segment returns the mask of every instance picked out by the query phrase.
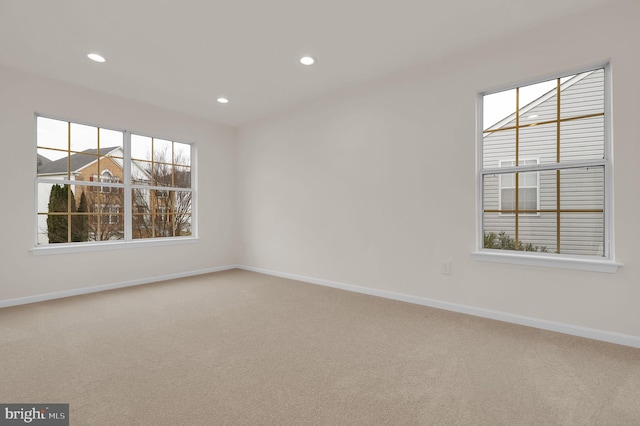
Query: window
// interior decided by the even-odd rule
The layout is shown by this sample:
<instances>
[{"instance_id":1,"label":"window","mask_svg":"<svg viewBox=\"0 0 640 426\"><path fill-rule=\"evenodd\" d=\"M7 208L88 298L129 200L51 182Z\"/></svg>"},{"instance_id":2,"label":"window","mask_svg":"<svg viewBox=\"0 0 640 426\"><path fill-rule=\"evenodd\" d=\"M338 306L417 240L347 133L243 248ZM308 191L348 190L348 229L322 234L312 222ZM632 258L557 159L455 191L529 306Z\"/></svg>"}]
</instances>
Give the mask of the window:
<instances>
[{"instance_id":1,"label":"window","mask_svg":"<svg viewBox=\"0 0 640 426\"><path fill-rule=\"evenodd\" d=\"M519 173L519 181L518 196L519 204L518 211L522 214L537 214L539 202L538 197L538 172ZM502 174L500 177L500 208L503 215L506 211L509 215L515 213L515 174ZM514 167L516 162L512 160L500 160L500 167ZM538 165L537 159L525 159L520 162L524 165Z\"/></svg>"},{"instance_id":2,"label":"window","mask_svg":"<svg viewBox=\"0 0 640 426\"><path fill-rule=\"evenodd\" d=\"M52 119L38 116L37 121L37 246L44 246L56 243L96 242L142 239L192 236L193 175L192 170L193 146L189 144L135 135L125 131L117 131Z\"/></svg>"},{"instance_id":3,"label":"window","mask_svg":"<svg viewBox=\"0 0 640 426\"><path fill-rule=\"evenodd\" d=\"M115 183L119 183L120 179L112 174L109 170L103 170L99 177L96 173L90 177L90 181L100 182ZM110 187L98 186L91 186L90 190L95 192L96 191L106 192L110 192L115 188Z\"/></svg>"},{"instance_id":4,"label":"window","mask_svg":"<svg viewBox=\"0 0 640 426\"><path fill-rule=\"evenodd\" d=\"M98 213L102 212L102 219L105 225L110 223L110 225L119 223L121 218L120 209L118 205L102 203L99 208L97 203L93 205L93 210L89 211L94 214L89 215L89 222L91 226L97 225L98 219Z\"/></svg>"},{"instance_id":5,"label":"window","mask_svg":"<svg viewBox=\"0 0 640 426\"><path fill-rule=\"evenodd\" d=\"M479 145L479 218L481 234L481 249L500 249L512 252L545 253L585 257L589 259L611 259L609 216L606 212L610 193L606 186L611 172L608 135L607 66L494 93L481 94L483 127Z\"/></svg>"},{"instance_id":6,"label":"window","mask_svg":"<svg viewBox=\"0 0 640 426\"><path fill-rule=\"evenodd\" d=\"M191 145L133 134L131 135L132 179L136 182L132 186L132 196L134 208L132 215L133 226L132 235L134 239L153 237L184 236L191 235L192 185L192 172Z\"/></svg>"}]
</instances>

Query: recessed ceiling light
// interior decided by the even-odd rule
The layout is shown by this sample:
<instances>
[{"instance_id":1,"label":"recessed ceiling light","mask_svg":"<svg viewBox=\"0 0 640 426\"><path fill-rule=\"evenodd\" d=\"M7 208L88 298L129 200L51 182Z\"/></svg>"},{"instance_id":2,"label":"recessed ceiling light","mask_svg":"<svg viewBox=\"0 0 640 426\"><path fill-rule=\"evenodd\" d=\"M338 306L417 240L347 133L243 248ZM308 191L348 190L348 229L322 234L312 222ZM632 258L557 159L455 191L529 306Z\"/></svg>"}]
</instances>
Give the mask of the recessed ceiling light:
<instances>
[{"instance_id":1,"label":"recessed ceiling light","mask_svg":"<svg viewBox=\"0 0 640 426\"><path fill-rule=\"evenodd\" d=\"M529 115L528 118L536 118L539 116L536 114L532 114L534 115Z\"/></svg>"},{"instance_id":2,"label":"recessed ceiling light","mask_svg":"<svg viewBox=\"0 0 640 426\"><path fill-rule=\"evenodd\" d=\"M87 55L88 58L96 62L98 62L102 63L106 61L104 57L98 54L94 53L91 53Z\"/></svg>"},{"instance_id":3,"label":"recessed ceiling light","mask_svg":"<svg viewBox=\"0 0 640 426\"><path fill-rule=\"evenodd\" d=\"M312 65L316 62L316 59L314 57L310 56L304 56L300 58L300 63L307 66Z\"/></svg>"},{"instance_id":4,"label":"recessed ceiling light","mask_svg":"<svg viewBox=\"0 0 640 426\"><path fill-rule=\"evenodd\" d=\"M221 104L225 104L229 103L229 99L225 97L218 97L217 100L217 102Z\"/></svg>"}]
</instances>

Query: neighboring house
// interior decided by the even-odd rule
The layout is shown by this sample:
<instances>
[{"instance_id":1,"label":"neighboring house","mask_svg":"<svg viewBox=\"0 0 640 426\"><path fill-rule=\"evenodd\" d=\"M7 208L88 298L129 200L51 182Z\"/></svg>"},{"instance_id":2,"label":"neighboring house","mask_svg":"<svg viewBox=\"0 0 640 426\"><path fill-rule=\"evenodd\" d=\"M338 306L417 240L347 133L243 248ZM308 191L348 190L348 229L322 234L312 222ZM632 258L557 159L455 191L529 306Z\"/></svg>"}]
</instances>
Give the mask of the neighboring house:
<instances>
[{"instance_id":1,"label":"neighboring house","mask_svg":"<svg viewBox=\"0 0 640 426\"><path fill-rule=\"evenodd\" d=\"M90 149L51 161L39 154L38 161L38 176L50 179L64 179L69 175L71 181L92 182L90 181L116 183L121 182L124 177L122 161L123 153L121 147L101 148L105 154L98 157L98 149ZM120 188L102 188L80 185L72 185L71 189L74 195L75 203L74 209L78 208L83 192L87 199L87 204L89 215L90 239L122 239L123 233L121 216L122 196ZM47 217L48 205L52 184L40 183L38 190L38 243L43 244L48 243L47 226ZM102 212L100 218L96 213Z\"/></svg>"},{"instance_id":2,"label":"neighboring house","mask_svg":"<svg viewBox=\"0 0 640 426\"><path fill-rule=\"evenodd\" d=\"M101 148L105 154L99 157L97 149L90 149L52 161L38 154L38 176L50 179L66 179L68 175L72 181L84 182L117 183L123 182L124 176L122 147ZM88 230L88 240L115 240L122 239L124 235L124 224L123 215L124 197L123 188L85 184L71 186L75 201L74 210L78 208L83 193L87 202ZM169 197L169 190L150 190L138 189L133 192L133 238L167 237L173 232L171 223L174 217L173 197ZM40 183L38 190L38 244L48 244L47 223L48 204L53 183ZM150 184L152 180L149 171L134 160L131 172L134 182L140 184Z\"/></svg>"},{"instance_id":3,"label":"neighboring house","mask_svg":"<svg viewBox=\"0 0 640 426\"><path fill-rule=\"evenodd\" d=\"M546 248L549 253L557 252L558 230L560 235L560 253L603 256L604 236L604 172L601 167L560 170L560 180L554 170L519 173L519 201L518 210L528 212L518 214L518 238L523 244L528 243ZM601 69L575 75L560 85L560 117L584 117L579 120L560 121L560 153L557 152L557 89L552 90L520 109L519 125L535 124L518 130L519 166L556 163L558 154L563 161L583 161L604 158L604 73ZM485 234L505 232L511 237L515 238L515 174L498 174L485 177L484 195L483 230ZM483 168L498 168L515 166L516 115L514 113L484 131L483 142ZM557 209L563 209L563 213L558 213Z\"/></svg>"}]
</instances>

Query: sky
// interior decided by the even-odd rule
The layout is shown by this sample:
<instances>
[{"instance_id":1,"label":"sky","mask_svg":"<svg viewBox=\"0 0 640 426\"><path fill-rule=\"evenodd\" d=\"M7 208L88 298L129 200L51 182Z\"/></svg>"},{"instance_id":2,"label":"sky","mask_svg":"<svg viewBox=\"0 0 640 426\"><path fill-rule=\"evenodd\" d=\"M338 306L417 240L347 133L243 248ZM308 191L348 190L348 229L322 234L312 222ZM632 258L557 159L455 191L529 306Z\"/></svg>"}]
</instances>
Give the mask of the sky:
<instances>
[{"instance_id":1,"label":"sky","mask_svg":"<svg viewBox=\"0 0 640 426\"><path fill-rule=\"evenodd\" d=\"M508 116L514 113L516 109L516 89L512 89L483 96L483 130L493 125ZM557 82L555 79L535 84L524 86L520 88L520 107L522 108L546 93L556 87ZM573 77L573 75L561 78L561 83Z\"/></svg>"},{"instance_id":2,"label":"sky","mask_svg":"<svg viewBox=\"0 0 640 426\"><path fill-rule=\"evenodd\" d=\"M52 148L67 150L68 146L68 122L42 117L37 117L37 143L39 148ZM98 145L97 127L71 123L71 151L83 151L89 149L96 149ZM132 158L151 160L151 138L132 134ZM100 128L100 147L123 147L123 132ZM190 155L190 144L174 143L173 148L176 156L180 155L188 162ZM153 148L156 153L166 150L166 152L171 153L171 141L154 138ZM66 156L65 152L46 149L38 149L38 153L51 160L56 160ZM169 161L170 157L164 160Z\"/></svg>"}]
</instances>

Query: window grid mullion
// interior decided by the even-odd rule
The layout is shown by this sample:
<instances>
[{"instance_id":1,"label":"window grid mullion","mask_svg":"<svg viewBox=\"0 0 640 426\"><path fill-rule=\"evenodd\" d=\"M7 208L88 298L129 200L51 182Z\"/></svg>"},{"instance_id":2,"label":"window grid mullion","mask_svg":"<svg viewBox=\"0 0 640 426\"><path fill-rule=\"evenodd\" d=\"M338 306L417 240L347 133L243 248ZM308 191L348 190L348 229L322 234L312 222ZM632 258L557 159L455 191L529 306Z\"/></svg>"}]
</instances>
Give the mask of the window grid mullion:
<instances>
[{"instance_id":1,"label":"window grid mullion","mask_svg":"<svg viewBox=\"0 0 640 426\"><path fill-rule=\"evenodd\" d=\"M561 253L561 239L561 187L560 189L561 181L560 177L561 173L560 170L556 170L556 245L556 253ZM561 163L561 120L561 81L559 77L557 80L556 96L557 100L556 111L557 118L556 129L556 163Z\"/></svg>"},{"instance_id":2,"label":"window grid mullion","mask_svg":"<svg viewBox=\"0 0 640 426\"><path fill-rule=\"evenodd\" d=\"M604 160L581 161L558 163L547 163L529 166L507 167L489 168L480 170L480 175L491 175L498 174L515 173L517 172L522 173L542 171L550 171L570 169L597 167L605 167L608 161Z\"/></svg>"},{"instance_id":3,"label":"window grid mullion","mask_svg":"<svg viewBox=\"0 0 640 426\"><path fill-rule=\"evenodd\" d=\"M519 86L516 90L516 118L515 141L515 165L517 169L519 165L519 151L520 111L519 105L520 93L520 89ZM519 239L519 211L518 213L519 205L519 172L516 171L515 176L515 244L514 246L516 251L518 251Z\"/></svg>"},{"instance_id":4,"label":"window grid mullion","mask_svg":"<svg viewBox=\"0 0 640 426\"><path fill-rule=\"evenodd\" d=\"M133 241L133 213L132 192L131 185L132 187L131 174L131 132L124 130L123 135L124 140L123 143L124 153L123 158L123 170L125 186L124 193L124 210L123 214L124 218L124 237L125 241Z\"/></svg>"}]
</instances>

